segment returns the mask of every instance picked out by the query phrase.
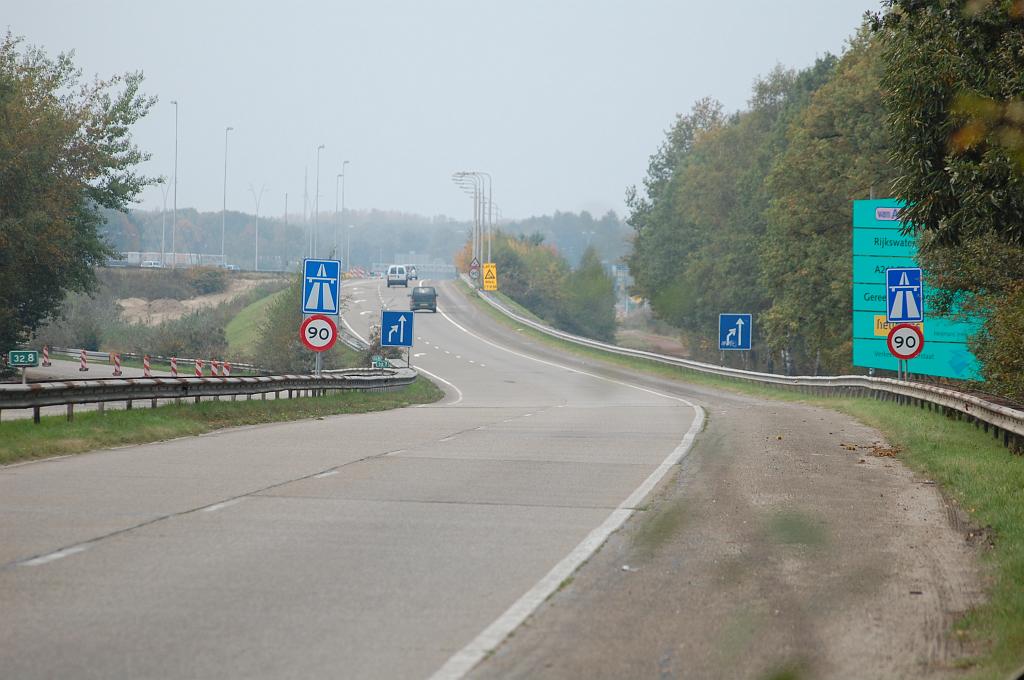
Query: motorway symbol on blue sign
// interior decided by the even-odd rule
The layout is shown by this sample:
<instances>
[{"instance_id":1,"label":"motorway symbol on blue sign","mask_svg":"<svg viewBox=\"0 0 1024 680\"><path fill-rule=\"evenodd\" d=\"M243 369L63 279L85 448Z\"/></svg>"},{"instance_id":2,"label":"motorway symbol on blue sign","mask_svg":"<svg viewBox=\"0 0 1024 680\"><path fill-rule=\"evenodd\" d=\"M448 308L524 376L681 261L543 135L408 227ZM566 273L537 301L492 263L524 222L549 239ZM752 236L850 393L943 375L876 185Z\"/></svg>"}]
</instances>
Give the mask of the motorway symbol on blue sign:
<instances>
[{"instance_id":1,"label":"motorway symbol on blue sign","mask_svg":"<svg viewBox=\"0 0 1024 680\"><path fill-rule=\"evenodd\" d=\"M337 260L304 259L304 271L302 305L302 314L318 314L335 315L339 314L340 292L340 279L341 263Z\"/></svg>"},{"instance_id":2,"label":"motorway symbol on blue sign","mask_svg":"<svg viewBox=\"0 0 1024 680\"><path fill-rule=\"evenodd\" d=\"M411 347L413 343L413 311L382 311L381 336L381 346Z\"/></svg>"},{"instance_id":3,"label":"motorway symbol on blue sign","mask_svg":"<svg viewBox=\"0 0 1024 680\"><path fill-rule=\"evenodd\" d=\"M907 323L920 322L924 321L923 304L922 274L920 268L891 268L886 271L887 323Z\"/></svg>"},{"instance_id":4,"label":"motorway symbol on blue sign","mask_svg":"<svg viewBox=\"0 0 1024 680\"><path fill-rule=\"evenodd\" d=\"M719 314L719 350L751 350L752 314Z\"/></svg>"}]
</instances>

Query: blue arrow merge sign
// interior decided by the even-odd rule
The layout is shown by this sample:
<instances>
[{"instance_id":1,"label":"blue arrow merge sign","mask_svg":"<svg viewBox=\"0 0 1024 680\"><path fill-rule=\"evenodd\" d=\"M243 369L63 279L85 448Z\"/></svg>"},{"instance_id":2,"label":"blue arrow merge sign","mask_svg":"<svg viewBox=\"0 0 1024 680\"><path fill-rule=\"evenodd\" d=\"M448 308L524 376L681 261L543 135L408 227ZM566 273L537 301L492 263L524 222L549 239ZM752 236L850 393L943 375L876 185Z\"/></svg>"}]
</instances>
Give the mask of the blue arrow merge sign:
<instances>
[{"instance_id":1,"label":"blue arrow merge sign","mask_svg":"<svg viewBox=\"0 0 1024 680\"><path fill-rule=\"evenodd\" d=\"M752 325L752 314L732 314L724 313L719 315L719 350L751 350Z\"/></svg>"},{"instance_id":2,"label":"blue arrow merge sign","mask_svg":"<svg viewBox=\"0 0 1024 680\"><path fill-rule=\"evenodd\" d=\"M923 322L923 299L922 270L918 268L888 268L886 272L886 293L887 303L886 320L890 323L906 323Z\"/></svg>"},{"instance_id":3,"label":"blue arrow merge sign","mask_svg":"<svg viewBox=\"0 0 1024 680\"><path fill-rule=\"evenodd\" d=\"M340 310L340 279L341 263L337 260L304 259L302 314L315 314L338 315Z\"/></svg>"},{"instance_id":4,"label":"blue arrow merge sign","mask_svg":"<svg viewBox=\"0 0 1024 680\"><path fill-rule=\"evenodd\" d=\"M382 311L381 336L381 346L408 347L413 346L413 323L414 315L412 311Z\"/></svg>"}]
</instances>

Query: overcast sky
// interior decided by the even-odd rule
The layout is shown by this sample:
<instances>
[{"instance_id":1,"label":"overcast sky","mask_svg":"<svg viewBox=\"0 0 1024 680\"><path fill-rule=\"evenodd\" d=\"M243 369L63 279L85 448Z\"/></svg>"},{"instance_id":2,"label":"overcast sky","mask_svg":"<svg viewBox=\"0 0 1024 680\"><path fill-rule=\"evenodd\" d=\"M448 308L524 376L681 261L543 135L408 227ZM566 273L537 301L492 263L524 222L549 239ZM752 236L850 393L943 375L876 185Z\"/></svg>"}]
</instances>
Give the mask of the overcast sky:
<instances>
[{"instance_id":1,"label":"overcast sky","mask_svg":"<svg viewBox=\"0 0 1024 680\"><path fill-rule=\"evenodd\" d=\"M335 2L109 1L25 0L5 3L0 23L52 53L74 49L86 75L143 70L146 91L160 100L135 130L136 141L153 156L144 171L171 177L174 163L174 105L179 102L178 205L219 211L222 201L225 126L234 126L228 141L228 209L255 210L249 187L268 188L260 208L263 214L282 214L287 191L290 213L301 214L304 170L308 169L311 202L316 175L316 145L326 145L320 156L321 210L333 210L342 161L346 159L346 205L469 218L471 201L450 182L454 170L483 170L493 174L494 200L508 219L561 211L622 212L625 187L638 183L672 119L703 95L719 98L729 111L745 106L754 79L778 64L804 68L826 52L840 53L866 10L877 9L878 0L701 0L342 0ZM156 186L143 193L142 208L157 209L164 198Z\"/></svg>"}]
</instances>

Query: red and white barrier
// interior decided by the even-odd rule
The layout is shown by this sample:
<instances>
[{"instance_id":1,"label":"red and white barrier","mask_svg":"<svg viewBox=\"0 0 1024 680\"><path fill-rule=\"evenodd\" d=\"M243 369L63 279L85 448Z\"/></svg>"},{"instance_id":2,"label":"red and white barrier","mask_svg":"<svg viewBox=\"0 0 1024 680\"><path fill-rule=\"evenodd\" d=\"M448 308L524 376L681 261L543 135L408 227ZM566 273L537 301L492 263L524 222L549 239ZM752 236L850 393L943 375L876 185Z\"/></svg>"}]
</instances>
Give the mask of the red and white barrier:
<instances>
[{"instance_id":1,"label":"red and white barrier","mask_svg":"<svg viewBox=\"0 0 1024 680\"><path fill-rule=\"evenodd\" d=\"M120 356L118 353L110 353L110 355L113 360L114 367L113 374L115 376L121 376L122 374Z\"/></svg>"},{"instance_id":2,"label":"red and white barrier","mask_svg":"<svg viewBox=\"0 0 1024 680\"><path fill-rule=\"evenodd\" d=\"M212 358L209 362L209 369L211 377L218 377L218 370L219 366L217 361Z\"/></svg>"},{"instance_id":3,"label":"red and white barrier","mask_svg":"<svg viewBox=\"0 0 1024 680\"><path fill-rule=\"evenodd\" d=\"M89 371L88 364L87 351L83 348L80 352L80 364L79 371Z\"/></svg>"},{"instance_id":4,"label":"red and white barrier","mask_svg":"<svg viewBox=\"0 0 1024 680\"><path fill-rule=\"evenodd\" d=\"M223 363L223 375L226 377L230 377L231 366L230 362L225 360Z\"/></svg>"},{"instance_id":5,"label":"red and white barrier","mask_svg":"<svg viewBox=\"0 0 1024 680\"><path fill-rule=\"evenodd\" d=\"M172 356L170 359L170 369L173 377L178 377L177 358Z\"/></svg>"},{"instance_id":6,"label":"red and white barrier","mask_svg":"<svg viewBox=\"0 0 1024 680\"><path fill-rule=\"evenodd\" d=\"M195 359L195 370L194 372L196 377L203 377L202 369L203 370L204 363L202 359Z\"/></svg>"},{"instance_id":7,"label":"red and white barrier","mask_svg":"<svg viewBox=\"0 0 1024 680\"><path fill-rule=\"evenodd\" d=\"M144 355L143 360L143 368L145 377L152 377L151 372L150 355Z\"/></svg>"},{"instance_id":8,"label":"red and white barrier","mask_svg":"<svg viewBox=\"0 0 1024 680\"><path fill-rule=\"evenodd\" d=\"M41 365L44 367L48 367L52 365L50 361L49 356L48 346L44 345L42 352L42 361Z\"/></svg>"}]
</instances>

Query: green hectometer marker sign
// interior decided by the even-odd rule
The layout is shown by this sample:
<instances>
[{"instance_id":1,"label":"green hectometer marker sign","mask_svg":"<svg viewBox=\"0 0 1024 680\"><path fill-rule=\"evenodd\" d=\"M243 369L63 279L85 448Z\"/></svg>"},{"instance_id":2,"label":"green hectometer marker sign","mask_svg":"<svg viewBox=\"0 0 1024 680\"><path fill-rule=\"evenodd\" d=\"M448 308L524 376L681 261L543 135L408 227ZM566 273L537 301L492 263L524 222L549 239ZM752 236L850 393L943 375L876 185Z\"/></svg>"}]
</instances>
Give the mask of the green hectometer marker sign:
<instances>
[{"instance_id":1,"label":"green hectometer marker sign","mask_svg":"<svg viewBox=\"0 0 1024 680\"><path fill-rule=\"evenodd\" d=\"M8 352L8 364L13 367L37 367L39 364L39 352L35 350L13 350Z\"/></svg>"}]
</instances>

